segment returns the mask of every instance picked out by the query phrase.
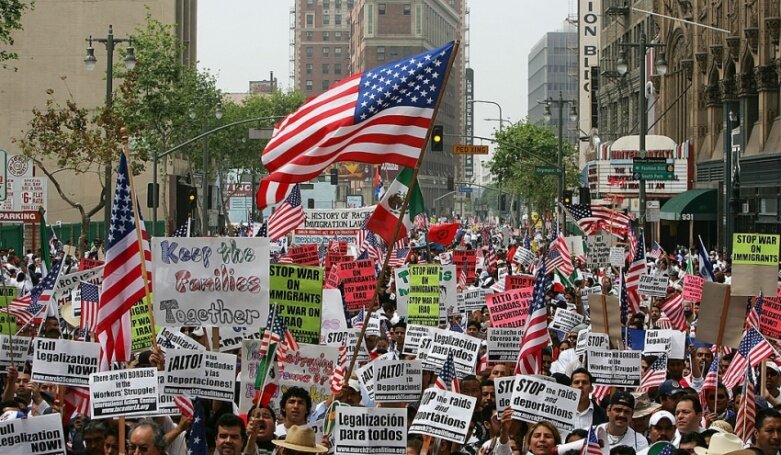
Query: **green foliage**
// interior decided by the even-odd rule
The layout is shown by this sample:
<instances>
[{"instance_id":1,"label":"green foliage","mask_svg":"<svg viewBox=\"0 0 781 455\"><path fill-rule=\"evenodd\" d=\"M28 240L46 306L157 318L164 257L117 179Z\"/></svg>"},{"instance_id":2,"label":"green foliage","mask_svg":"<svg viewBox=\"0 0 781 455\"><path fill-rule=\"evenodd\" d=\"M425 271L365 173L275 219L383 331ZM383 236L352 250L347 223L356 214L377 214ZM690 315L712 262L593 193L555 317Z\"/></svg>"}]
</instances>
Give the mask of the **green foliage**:
<instances>
[{"instance_id":1,"label":"green foliage","mask_svg":"<svg viewBox=\"0 0 781 455\"><path fill-rule=\"evenodd\" d=\"M34 6L34 2L25 2L18 0L0 0L0 46L5 47L10 47L14 45L13 32L17 30L22 30L21 18L23 13ZM0 48L0 62L11 60L16 60L18 57L17 53L10 51L6 49ZM2 67L6 68L5 63Z\"/></svg>"}]
</instances>

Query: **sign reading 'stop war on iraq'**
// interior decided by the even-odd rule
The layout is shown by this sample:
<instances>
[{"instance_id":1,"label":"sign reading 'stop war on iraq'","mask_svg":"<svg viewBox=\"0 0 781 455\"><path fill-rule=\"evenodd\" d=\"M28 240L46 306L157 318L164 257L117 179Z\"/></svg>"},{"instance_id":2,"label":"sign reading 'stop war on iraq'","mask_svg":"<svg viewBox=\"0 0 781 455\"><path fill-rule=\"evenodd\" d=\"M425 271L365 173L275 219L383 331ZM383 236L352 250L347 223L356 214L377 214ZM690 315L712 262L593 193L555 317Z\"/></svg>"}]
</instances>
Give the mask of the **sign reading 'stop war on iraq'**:
<instances>
[{"instance_id":1,"label":"sign reading 'stop war on iraq'","mask_svg":"<svg viewBox=\"0 0 781 455\"><path fill-rule=\"evenodd\" d=\"M155 320L158 324L169 326L194 326L247 327L257 330L266 322L269 305L269 244L267 238L215 238L203 237L191 238L169 237L154 237L152 243L152 254L154 269L154 298Z\"/></svg>"}]
</instances>

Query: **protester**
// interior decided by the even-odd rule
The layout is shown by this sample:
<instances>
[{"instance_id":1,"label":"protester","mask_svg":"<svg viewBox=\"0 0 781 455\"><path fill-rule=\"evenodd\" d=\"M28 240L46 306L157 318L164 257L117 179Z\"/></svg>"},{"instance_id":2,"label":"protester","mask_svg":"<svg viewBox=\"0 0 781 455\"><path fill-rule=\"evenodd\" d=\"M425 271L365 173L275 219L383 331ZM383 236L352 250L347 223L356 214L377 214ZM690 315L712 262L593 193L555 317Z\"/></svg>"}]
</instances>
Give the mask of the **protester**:
<instances>
[{"instance_id":1,"label":"protester","mask_svg":"<svg viewBox=\"0 0 781 455\"><path fill-rule=\"evenodd\" d=\"M605 429L607 433L607 440L611 449L618 446L625 445L631 447L636 451L640 451L648 446L648 442L644 436L635 432L630 426L630 420L634 411L635 403L634 397L629 392L618 391L611 395L607 410L608 422L598 426Z\"/></svg>"},{"instance_id":2,"label":"protester","mask_svg":"<svg viewBox=\"0 0 781 455\"><path fill-rule=\"evenodd\" d=\"M283 422L277 425L275 431L276 436L281 437L285 436L289 428L294 425L300 426L304 426L312 409L312 401L308 392L300 387L290 387L282 396L280 400L280 406Z\"/></svg>"},{"instance_id":3,"label":"protester","mask_svg":"<svg viewBox=\"0 0 781 455\"><path fill-rule=\"evenodd\" d=\"M138 453L149 455L166 455L166 446L165 435L161 426L152 420L147 420L141 421L134 426L129 434L129 442L127 445L127 451L128 455L134 455Z\"/></svg>"}]
</instances>

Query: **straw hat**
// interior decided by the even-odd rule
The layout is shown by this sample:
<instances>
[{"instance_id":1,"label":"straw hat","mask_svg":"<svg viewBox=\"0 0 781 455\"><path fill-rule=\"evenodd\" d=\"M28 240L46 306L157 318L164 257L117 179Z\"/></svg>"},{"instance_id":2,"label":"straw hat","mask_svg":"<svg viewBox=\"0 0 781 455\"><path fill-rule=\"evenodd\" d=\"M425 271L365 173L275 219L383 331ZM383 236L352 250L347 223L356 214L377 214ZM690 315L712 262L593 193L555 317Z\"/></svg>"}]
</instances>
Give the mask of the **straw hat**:
<instances>
[{"instance_id":1,"label":"straw hat","mask_svg":"<svg viewBox=\"0 0 781 455\"><path fill-rule=\"evenodd\" d=\"M326 447L315 442L316 437L313 429L308 427L301 427L294 425L287 430L287 434L284 440L275 439L271 442L277 446L297 451L309 453L324 453L328 451Z\"/></svg>"},{"instance_id":2,"label":"straw hat","mask_svg":"<svg viewBox=\"0 0 781 455\"><path fill-rule=\"evenodd\" d=\"M707 449L703 447L695 447L695 453L698 455L720 455L743 449L743 441L736 435L728 433L716 433L711 436L709 447Z\"/></svg>"},{"instance_id":3,"label":"straw hat","mask_svg":"<svg viewBox=\"0 0 781 455\"><path fill-rule=\"evenodd\" d=\"M644 392L645 393L634 393L633 395L635 398L635 405L633 414L632 418L635 419L643 418L652 414L661 407L661 404L656 403L650 400L648 394Z\"/></svg>"}]
</instances>

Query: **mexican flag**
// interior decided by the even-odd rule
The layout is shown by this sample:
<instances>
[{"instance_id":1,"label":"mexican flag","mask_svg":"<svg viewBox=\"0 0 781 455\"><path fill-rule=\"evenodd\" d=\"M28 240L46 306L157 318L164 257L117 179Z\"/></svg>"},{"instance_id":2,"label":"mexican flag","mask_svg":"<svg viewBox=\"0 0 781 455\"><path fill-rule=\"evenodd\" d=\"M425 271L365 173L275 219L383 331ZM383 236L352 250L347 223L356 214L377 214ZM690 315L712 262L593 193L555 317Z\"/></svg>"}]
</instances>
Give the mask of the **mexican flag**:
<instances>
[{"instance_id":1,"label":"mexican flag","mask_svg":"<svg viewBox=\"0 0 781 455\"><path fill-rule=\"evenodd\" d=\"M375 210L369 217L365 228L382 237L389 246L393 242L393 234L395 226L399 218L399 214L412 181L413 169L403 168L384 194L382 199L378 204ZM413 225L413 221L416 215L424 211L424 202L419 186L415 183L413 194L410 200L408 208L405 212L398 238L406 238Z\"/></svg>"}]
</instances>

